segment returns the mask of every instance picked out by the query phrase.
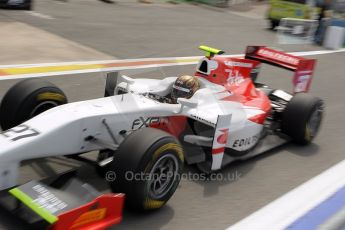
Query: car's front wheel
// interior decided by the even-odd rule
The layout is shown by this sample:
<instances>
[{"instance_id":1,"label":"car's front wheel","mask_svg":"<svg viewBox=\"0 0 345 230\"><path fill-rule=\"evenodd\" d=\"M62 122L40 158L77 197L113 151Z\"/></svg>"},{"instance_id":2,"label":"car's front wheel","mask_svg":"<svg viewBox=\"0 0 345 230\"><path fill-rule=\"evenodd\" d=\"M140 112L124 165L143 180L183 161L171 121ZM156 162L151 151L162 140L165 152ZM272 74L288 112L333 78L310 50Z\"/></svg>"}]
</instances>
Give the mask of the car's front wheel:
<instances>
[{"instance_id":1,"label":"car's front wheel","mask_svg":"<svg viewBox=\"0 0 345 230\"><path fill-rule=\"evenodd\" d=\"M110 185L113 192L121 192L126 194L126 206L136 211L152 210L160 208L169 200L174 193L180 181L184 159L183 150L176 138L167 133L157 129L149 128L145 128L134 132L128 136L121 144L118 150L114 155L114 160L105 176L107 179L111 179Z\"/></svg>"}]
</instances>

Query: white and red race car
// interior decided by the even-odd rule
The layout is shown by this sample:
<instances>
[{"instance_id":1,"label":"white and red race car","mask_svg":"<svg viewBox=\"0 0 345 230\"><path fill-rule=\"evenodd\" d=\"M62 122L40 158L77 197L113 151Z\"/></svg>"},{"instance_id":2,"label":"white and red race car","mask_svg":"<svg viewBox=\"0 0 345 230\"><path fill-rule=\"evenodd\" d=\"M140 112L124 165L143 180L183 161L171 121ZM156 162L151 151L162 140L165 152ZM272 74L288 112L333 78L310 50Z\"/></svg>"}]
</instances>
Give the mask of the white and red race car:
<instances>
[{"instance_id":1,"label":"white and red race car","mask_svg":"<svg viewBox=\"0 0 345 230\"><path fill-rule=\"evenodd\" d=\"M180 180L184 158L188 164L196 164L203 171L208 173L220 169L231 162L252 157L292 140L301 144L309 144L317 133L322 119L323 104L320 99L307 94L312 78L315 60L295 56L262 46L248 46L244 58L235 58L222 55L223 51L203 46L202 50L206 51L206 56L200 60L195 74L198 78L201 86L190 99L179 98L176 104L168 103L166 99L170 93L176 77L169 77L161 80L153 79L133 79L129 77L110 74L107 79L106 97L92 100L68 103L65 94L53 84L37 79L29 79L18 83L9 90L2 100L0 108L0 124L4 131L0 133L0 189L5 190L17 185L17 179L20 161L37 158L68 155L73 156L96 150L100 151L97 164L116 174L116 180L111 181L110 185L113 191L126 194L126 201L129 206L138 209L157 209L164 205L174 193ZM293 94L277 89L272 89L265 85L256 82L261 63L267 63L293 71ZM149 175L143 180L127 180L128 172Z\"/></svg>"}]
</instances>

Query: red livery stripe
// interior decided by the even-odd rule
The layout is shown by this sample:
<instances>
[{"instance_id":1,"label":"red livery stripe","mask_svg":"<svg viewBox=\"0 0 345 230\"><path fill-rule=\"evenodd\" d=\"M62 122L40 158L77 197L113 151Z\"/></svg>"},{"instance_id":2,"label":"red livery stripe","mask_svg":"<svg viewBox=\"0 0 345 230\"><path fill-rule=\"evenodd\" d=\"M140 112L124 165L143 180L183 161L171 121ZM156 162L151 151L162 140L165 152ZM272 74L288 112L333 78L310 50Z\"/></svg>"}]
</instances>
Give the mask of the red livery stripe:
<instances>
[{"instance_id":1,"label":"red livery stripe","mask_svg":"<svg viewBox=\"0 0 345 230\"><path fill-rule=\"evenodd\" d=\"M224 153L224 151L225 147L223 147L216 149L212 149L212 154L217 154Z\"/></svg>"}]
</instances>

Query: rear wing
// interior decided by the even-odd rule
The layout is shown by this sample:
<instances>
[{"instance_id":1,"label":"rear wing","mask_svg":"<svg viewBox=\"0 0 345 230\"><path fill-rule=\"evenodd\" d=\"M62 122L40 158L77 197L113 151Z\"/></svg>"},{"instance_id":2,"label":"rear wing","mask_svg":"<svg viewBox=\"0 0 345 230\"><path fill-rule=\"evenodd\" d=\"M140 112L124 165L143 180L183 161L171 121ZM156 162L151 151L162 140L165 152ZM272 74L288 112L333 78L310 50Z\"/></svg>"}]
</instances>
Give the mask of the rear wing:
<instances>
[{"instance_id":1,"label":"rear wing","mask_svg":"<svg viewBox=\"0 0 345 230\"><path fill-rule=\"evenodd\" d=\"M258 61L286 69L294 72L293 81L294 89L294 93L303 92L308 92L311 83L314 70L316 63L316 59L308 59L301 57L296 56L280 51L275 50L264 46L248 46L246 50L245 57L247 59L257 60Z\"/></svg>"}]
</instances>

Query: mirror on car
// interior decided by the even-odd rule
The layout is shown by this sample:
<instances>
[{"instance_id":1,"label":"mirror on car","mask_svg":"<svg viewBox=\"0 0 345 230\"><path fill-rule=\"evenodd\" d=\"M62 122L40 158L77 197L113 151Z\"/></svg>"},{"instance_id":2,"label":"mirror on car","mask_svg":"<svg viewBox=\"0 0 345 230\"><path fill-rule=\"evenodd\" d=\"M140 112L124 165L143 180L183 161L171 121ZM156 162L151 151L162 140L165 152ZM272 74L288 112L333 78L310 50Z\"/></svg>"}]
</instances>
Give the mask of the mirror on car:
<instances>
[{"instance_id":1,"label":"mirror on car","mask_svg":"<svg viewBox=\"0 0 345 230\"><path fill-rule=\"evenodd\" d=\"M130 85L133 85L135 82L136 81L132 78L125 75L122 75L121 77L124 82L126 82L127 86L126 87L126 91L129 92Z\"/></svg>"},{"instance_id":2,"label":"mirror on car","mask_svg":"<svg viewBox=\"0 0 345 230\"><path fill-rule=\"evenodd\" d=\"M184 98L178 98L177 101L180 105L181 103L181 109L185 106L190 108L194 108L197 107L198 103L197 101L192 100Z\"/></svg>"},{"instance_id":3,"label":"mirror on car","mask_svg":"<svg viewBox=\"0 0 345 230\"><path fill-rule=\"evenodd\" d=\"M122 78L124 82L129 83L127 84L131 85L135 83L135 80L132 78L125 75L122 75L121 78Z\"/></svg>"}]
</instances>

